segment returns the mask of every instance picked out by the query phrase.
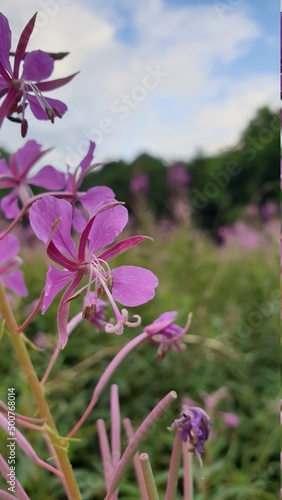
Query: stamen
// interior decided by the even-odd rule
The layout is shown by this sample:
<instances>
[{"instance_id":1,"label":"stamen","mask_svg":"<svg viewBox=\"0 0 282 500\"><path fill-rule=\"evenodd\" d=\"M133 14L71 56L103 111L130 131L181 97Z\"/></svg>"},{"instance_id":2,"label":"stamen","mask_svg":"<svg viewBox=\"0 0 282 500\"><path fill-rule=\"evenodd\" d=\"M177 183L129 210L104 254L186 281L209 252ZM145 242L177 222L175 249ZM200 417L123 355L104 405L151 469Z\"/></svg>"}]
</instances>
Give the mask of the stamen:
<instances>
[{"instance_id":1,"label":"stamen","mask_svg":"<svg viewBox=\"0 0 282 500\"><path fill-rule=\"evenodd\" d=\"M23 83L23 92L24 96L30 89L33 91L36 98L42 108L46 113L51 122L54 123L54 117L55 115L59 117L61 117L60 113L58 113L58 110L52 108L44 97L43 95L37 87L32 81L28 80L24 80Z\"/></svg>"},{"instance_id":2,"label":"stamen","mask_svg":"<svg viewBox=\"0 0 282 500\"><path fill-rule=\"evenodd\" d=\"M82 317L89 320L93 319L96 313L96 305L97 304L93 303L90 305L85 305L83 308L82 313Z\"/></svg>"},{"instance_id":3,"label":"stamen","mask_svg":"<svg viewBox=\"0 0 282 500\"><path fill-rule=\"evenodd\" d=\"M105 282L110 292L111 294L114 282L114 278L111 276L104 276ZM97 293L98 297L101 295L105 295L106 293L103 286L101 284L97 289Z\"/></svg>"}]
</instances>

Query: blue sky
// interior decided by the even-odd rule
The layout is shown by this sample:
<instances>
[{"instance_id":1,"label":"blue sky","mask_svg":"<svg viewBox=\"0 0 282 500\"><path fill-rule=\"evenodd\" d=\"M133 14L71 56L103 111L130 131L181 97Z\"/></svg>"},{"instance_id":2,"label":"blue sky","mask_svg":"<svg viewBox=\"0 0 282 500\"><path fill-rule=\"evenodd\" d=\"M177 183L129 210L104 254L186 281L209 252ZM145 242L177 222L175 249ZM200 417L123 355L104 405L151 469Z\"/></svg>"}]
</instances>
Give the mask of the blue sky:
<instances>
[{"instance_id":1,"label":"blue sky","mask_svg":"<svg viewBox=\"0 0 282 500\"><path fill-rule=\"evenodd\" d=\"M259 107L266 105L278 109L279 13L277 1L247 0L144 0L138 3L133 0L108 1L96 0L21 0L10 0L2 3L3 12L8 18L16 40L24 25L34 12L38 10L38 25L28 48L55 51L70 50L70 55L63 61L56 64L55 77L63 76L81 69L81 73L67 87L52 93L51 97L64 99L69 108L64 118L53 125L49 123L38 123L31 119L28 138L37 140L46 146L56 148L50 158L60 169L67 163L72 167L82 157L90 138L97 141L97 156L99 160L119 158L131 160L141 153L146 152L163 158L168 162L180 159L188 160L200 149L207 153L214 153L235 143L243 129ZM24 142L17 134L16 125L8 122L2 128L0 142L11 150L21 146Z\"/></svg>"}]
</instances>

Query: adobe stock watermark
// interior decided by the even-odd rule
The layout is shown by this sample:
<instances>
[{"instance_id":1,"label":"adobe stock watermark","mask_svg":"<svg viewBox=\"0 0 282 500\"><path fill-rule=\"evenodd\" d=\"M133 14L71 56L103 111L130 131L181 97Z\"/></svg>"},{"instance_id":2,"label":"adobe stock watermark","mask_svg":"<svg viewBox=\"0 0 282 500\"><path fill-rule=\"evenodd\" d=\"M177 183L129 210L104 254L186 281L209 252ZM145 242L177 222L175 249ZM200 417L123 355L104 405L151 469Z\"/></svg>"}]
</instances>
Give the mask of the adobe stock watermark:
<instances>
[{"instance_id":1,"label":"adobe stock watermark","mask_svg":"<svg viewBox=\"0 0 282 500\"><path fill-rule=\"evenodd\" d=\"M7 473L7 477L8 491L11 492L16 493L15 489L16 487L16 443L17 439L16 434L16 421L15 412L16 408L15 397L15 388L11 387L12 388L8 388L7 403L8 410L7 415L7 420L8 422L7 427L7 431L8 435L7 439L8 457L7 462L9 466L9 472Z\"/></svg>"},{"instance_id":2,"label":"adobe stock watermark","mask_svg":"<svg viewBox=\"0 0 282 500\"><path fill-rule=\"evenodd\" d=\"M149 96L149 95L161 85L163 81L169 77L169 73L161 68L159 64L154 67L149 65L145 67L146 72L139 84L135 85L126 93L122 93L111 102L109 115L101 119L96 127L89 129L82 129L82 134L84 138L79 141L74 148L70 146L65 146L66 156L66 162L69 166L73 167L77 165L85 155L89 147L89 141L93 141L99 146L107 136L115 132L118 127L118 122L122 122L128 118Z\"/></svg>"},{"instance_id":3,"label":"adobe stock watermark","mask_svg":"<svg viewBox=\"0 0 282 500\"><path fill-rule=\"evenodd\" d=\"M238 335L243 339L247 339L252 335L256 328L263 326L264 321L274 314L279 311L280 299L280 290L278 289L272 291L268 300L266 300L260 303L256 301L253 302L254 306L253 311L249 313L246 321L242 322L240 326L238 326L237 331Z\"/></svg>"},{"instance_id":4,"label":"adobe stock watermark","mask_svg":"<svg viewBox=\"0 0 282 500\"><path fill-rule=\"evenodd\" d=\"M38 6L37 13L36 23L32 33L32 37L36 36L42 28L46 27L51 19L56 17L60 11L61 7L65 6L69 4L71 0L38 0L37 3ZM17 44L20 35L12 31L12 39L15 44ZM27 22L31 19L28 16L25 21Z\"/></svg>"},{"instance_id":5,"label":"adobe stock watermark","mask_svg":"<svg viewBox=\"0 0 282 500\"><path fill-rule=\"evenodd\" d=\"M211 181L205 184L204 188L202 192L196 188L192 188L192 209L202 210L209 204L210 200L218 196L220 190L226 188L229 183L231 178L239 174L242 170L242 168L237 161L229 161L226 166L225 169L218 172L209 174Z\"/></svg>"},{"instance_id":6,"label":"adobe stock watermark","mask_svg":"<svg viewBox=\"0 0 282 500\"><path fill-rule=\"evenodd\" d=\"M224 19L226 14L228 14L233 13L236 8L240 6L243 2L243 0L216 0L213 4L216 13L219 18Z\"/></svg>"},{"instance_id":7,"label":"adobe stock watermark","mask_svg":"<svg viewBox=\"0 0 282 500\"><path fill-rule=\"evenodd\" d=\"M192 188L192 208L196 211L204 209L212 199L217 197L221 189L225 189L228 185L232 178L238 175L242 171L242 167L238 161L230 160L226 165L224 169L214 173L209 174L211 181L206 183L202 191L196 188ZM274 138L275 134L280 129L280 120L279 116L274 116L271 121L269 127L261 127L256 135L248 138L244 148L239 152L242 158L242 162L249 163L255 160L257 153L262 151Z\"/></svg>"}]
</instances>

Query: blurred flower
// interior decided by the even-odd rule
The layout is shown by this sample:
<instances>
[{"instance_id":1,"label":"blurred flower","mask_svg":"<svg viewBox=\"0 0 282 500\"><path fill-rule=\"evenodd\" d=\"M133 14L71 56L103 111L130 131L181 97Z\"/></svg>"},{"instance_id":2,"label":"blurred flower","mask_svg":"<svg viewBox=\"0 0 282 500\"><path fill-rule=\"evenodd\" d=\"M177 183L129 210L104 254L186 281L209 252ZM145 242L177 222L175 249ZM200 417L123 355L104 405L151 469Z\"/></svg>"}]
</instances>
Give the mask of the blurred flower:
<instances>
[{"instance_id":1,"label":"blurred flower","mask_svg":"<svg viewBox=\"0 0 282 500\"><path fill-rule=\"evenodd\" d=\"M204 407L206 412L213 420L217 417L224 421L227 426L232 428L238 426L240 421L239 417L233 413L219 411L217 408L222 399L226 398L228 395L228 389L225 387L221 387L211 394L206 393L205 391L200 391L201 398L204 402ZM192 406L197 404L196 402L188 397L184 397L184 401L188 406ZM214 434L212 438L215 438Z\"/></svg>"},{"instance_id":2,"label":"blurred flower","mask_svg":"<svg viewBox=\"0 0 282 500\"><path fill-rule=\"evenodd\" d=\"M20 248L19 242L16 236L12 235L8 235L2 240L0 240L0 281L7 289L12 291L23 297L28 296L28 291L24 282L23 273L16 268L22 263L22 259L17 256L19 252Z\"/></svg>"},{"instance_id":3,"label":"blurred flower","mask_svg":"<svg viewBox=\"0 0 282 500\"><path fill-rule=\"evenodd\" d=\"M218 232L219 237L220 237L225 245L238 245L246 249L254 249L260 247L260 236L258 232L250 226L240 221L235 223L231 226L223 226L219 227Z\"/></svg>"},{"instance_id":4,"label":"blurred flower","mask_svg":"<svg viewBox=\"0 0 282 500\"><path fill-rule=\"evenodd\" d=\"M211 422L209 417L205 411L199 407L196 407L183 405L183 410L179 418L174 421L169 428L170 431L175 428L180 429L180 436L183 442L187 442L187 439L191 447L190 452L191 450L202 464L201 455L203 451L205 441L208 439L210 431L211 426Z\"/></svg>"},{"instance_id":5,"label":"blurred flower","mask_svg":"<svg viewBox=\"0 0 282 500\"><path fill-rule=\"evenodd\" d=\"M248 217L253 218L258 216L259 214L259 210L257 206L253 204L248 204L245 208L245 215Z\"/></svg>"},{"instance_id":6,"label":"blurred flower","mask_svg":"<svg viewBox=\"0 0 282 500\"><path fill-rule=\"evenodd\" d=\"M9 60L11 47L11 41L12 35L7 18L0 12L0 98L5 96L0 108L0 128L6 116L12 120L21 122L21 131L22 137L26 136L28 125L25 115L25 110L28 103L35 118L42 120L49 120L53 123L56 116L61 118L67 109L67 107L63 102L43 96L42 92L52 90L62 86L71 81L75 74L59 79L51 81L43 81L52 74L54 66L54 59L47 53L40 50L35 50L27 53L26 48L34 28L37 14L34 15L27 24L21 34L14 56L14 61L13 70ZM20 66L23 61L23 68L20 76ZM16 117L12 116L15 112Z\"/></svg>"},{"instance_id":7,"label":"blurred flower","mask_svg":"<svg viewBox=\"0 0 282 500\"><path fill-rule=\"evenodd\" d=\"M48 336L43 332L38 332L34 338L33 340L33 344L38 348L44 350L48 345Z\"/></svg>"},{"instance_id":8,"label":"blurred flower","mask_svg":"<svg viewBox=\"0 0 282 500\"><path fill-rule=\"evenodd\" d=\"M178 353L182 352L186 349L186 345L178 341L185 335L188 330L190 326L191 320L191 316L189 313L185 327L183 328L177 325L173 321L177 315L177 311L172 311L164 313L150 325L149 325L143 329L148 335L148 342L159 344L159 347L157 352L156 359L161 361L166 355L169 350Z\"/></svg>"},{"instance_id":9,"label":"blurred flower","mask_svg":"<svg viewBox=\"0 0 282 500\"><path fill-rule=\"evenodd\" d=\"M67 323L70 301L80 295L82 291L86 289L87 302L84 306L84 313L88 320L96 311L96 302L100 295L106 294L111 304L116 317L117 324L106 324L106 331L121 334L123 330L123 325L132 326L138 326L142 320L138 315L136 323L129 323L128 318L128 313L125 308L120 312L115 302L116 300L127 307L135 306L145 303L155 296L154 288L159 284L156 276L149 270L134 266L122 266L111 270L108 264L109 260L147 239L145 236L136 236L121 241L106 250L102 251L104 247L110 245L122 231L128 221L128 214L126 208L116 203L107 204L97 208L82 232L77 249L71 235L73 208L71 204L64 200L60 200L51 196L46 196L33 204L30 211L30 219L31 225L37 237L46 244L48 256L57 264L64 267L60 269L50 266L47 275L42 310L43 314L51 304L54 298L65 286L69 285L61 299L58 310L58 329L61 341L61 347L65 346L68 338L67 329ZM84 275L88 276L88 284L75 292ZM93 302L90 295L90 286L95 283L95 293Z\"/></svg>"},{"instance_id":10,"label":"blurred flower","mask_svg":"<svg viewBox=\"0 0 282 500\"><path fill-rule=\"evenodd\" d=\"M265 202L261 207L261 214L264 221L269 221L267 220L271 219L276 216L277 212L277 207L275 203L268 201L269 202Z\"/></svg>"},{"instance_id":11,"label":"blurred flower","mask_svg":"<svg viewBox=\"0 0 282 500\"><path fill-rule=\"evenodd\" d=\"M185 164L181 163L177 163L168 167L167 172L168 185L171 186L177 184L181 185L182 186L187 186L191 181L191 176L187 171Z\"/></svg>"},{"instance_id":12,"label":"blurred flower","mask_svg":"<svg viewBox=\"0 0 282 500\"><path fill-rule=\"evenodd\" d=\"M150 185L149 177L145 173L141 173L137 175L136 175L131 179L130 186L130 192L134 194L140 192L140 191L147 192L149 191Z\"/></svg>"},{"instance_id":13,"label":"blurred flower","mask_svg":"<svg viewBox=\"0 0 282 500\"><path fill-rule=\"evenodd\" d=\"M217 414L226 424L229 427L236 427L238 426L240 421L239 417L236 414L225 412L218 411Z\"/></svg>"},{"instance_id":14,"label":"blurred flower","mask_svg":"<svg viewBox=\"0 0 282 500\"><path fill-rule=\"evenodd\" d=\"M50 150L42 150L42 146L33 140L30 140L14 154L10 156L7 163L5 159L0 159L0 189L7 188L12 188L12 191L1 199L0 204L1 209L8 219L15 218L20 212L18 200L24 205L33 195L29 185L38 186L47 189L61 189L65 184L65 175L51 166L44 166L38 173L31 175L30 171L38 160Z\"/></svg>"}]
</instances>

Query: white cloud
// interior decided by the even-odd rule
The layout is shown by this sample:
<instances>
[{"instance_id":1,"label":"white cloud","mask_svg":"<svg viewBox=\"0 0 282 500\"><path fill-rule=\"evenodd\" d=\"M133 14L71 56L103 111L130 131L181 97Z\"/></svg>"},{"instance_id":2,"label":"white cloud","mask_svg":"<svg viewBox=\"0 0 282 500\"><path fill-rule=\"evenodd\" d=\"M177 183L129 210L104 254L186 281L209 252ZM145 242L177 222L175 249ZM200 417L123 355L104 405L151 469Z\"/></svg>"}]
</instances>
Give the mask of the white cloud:
<instances>
[{"instance_id":1,"label":"white cloud","mask_svg":"<svg viewBox=\"0 0 282 500\"><path fill-rule=\"evenodd\" d=\"M65 60L56 63L56 77L67 75L80 69L81 73L68 85L50 94L65 101L69 107L67 115L53 124L30 120L29 138L35 138L46 146L57 145L58 149L51 157L58 165L67 161L73 163L76 155L81 155L87 146L87 138L93 137L101 141L97 151L99 158L133 158L139 151L147 151L166 158L189 157L199 146L210 152L235 140L239 133L258 106L273 103L277 92L272 75L238 76L235 82L228 74L228 65L249 52L251 43L262 35L257 25L242 8L237 8L222 20L217 14L213 5L174 7L167 8L161 0L144 0L140 2L120 2L119 7L130 9L131 23L135 33L135 43L131 45L123 42L116 35L122 23L122 16L115 2L99 5L98 0L91 2L76 2L69 0L24 0L20 3L16 0L9 0L3 9L15 33L19 34L25 22L38 10L39 27L29 47L53 51L70 50L70 54ZM1 131L1 144L13 150L22 144L17 126L6 121ZM157 66L167 74L153 89L144 89L144 77ZM117 110L121 104L128 115L122 120L122 112ZM102 127L105 119L111 120L112 127ZM222 68L220 73L215 73L214 69L216 64ZM127 95L131 99L130 104L123 103Z\"/></svg>"}]
</instances>

